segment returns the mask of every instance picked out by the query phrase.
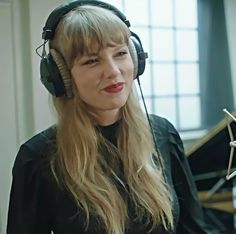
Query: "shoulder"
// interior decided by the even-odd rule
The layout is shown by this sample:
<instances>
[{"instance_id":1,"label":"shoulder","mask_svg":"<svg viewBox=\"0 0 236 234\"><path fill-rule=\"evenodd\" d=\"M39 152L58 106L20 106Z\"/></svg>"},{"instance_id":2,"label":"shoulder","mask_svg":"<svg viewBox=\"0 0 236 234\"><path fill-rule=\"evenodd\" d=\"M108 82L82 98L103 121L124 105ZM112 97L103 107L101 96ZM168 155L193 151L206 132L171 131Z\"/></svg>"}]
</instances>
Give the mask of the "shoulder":
<instances>
[{"instance_id":1,"label":"shoulder","mask_svg":"<svg viewBox=\"0 0 236 234\"><path fill-rule=\"evenodd\" d=\"M53 126L37 134L27 141L21 145L16 157L13 168L13 173L17 173L17 172L25 167L29 168L42 165L42 162L48 161L49 158L51 154L55 151L56 147L55 138L56 140L56 128L57 127Z\"/></svg>"},{"instance_id":2,"label":"shoulder","mask_svg":"<svg viewBox=\"0 0 236 234\"><path fill-rule=\"evenodd\" d=\"M50 148L54 143L55 145L56 133L56 127L54 126L52 126L47 129L37 134L23 144L22 146L26 147L33 151L37 152L38 154L42 154L48 151L48 147Z\"/></svg>"},{"instance_id":3,"label":"shoulder","mask_svg":"<svg viewBox=\"0 0 236 234\"><path fill-rule=\"evenodd\" d=\"M150 116L151 126L153 129L155 133L155 135L158 135L160 137L169 137L171 135L175 136L176 138L180 138L178 132L172 123L167 119L163 117L156 115L151 114Z\"/></svg>"},{"instance_id":4,"label":"shoulder","mask_svg":"<svg viewBox=\"0 0 236 234\"><path fill-rule=\"evenodd\" d=\"M159 145L163 145L161 144L165 143L169 144L170 147L171 145L180 149L183 151L183 143L181 138L178 132L174 126L170 121L165 118L155 115L150 115L151 126L155 139Z\"/></svg>"},{"instance_id":5,"label":"shoulder","mask_svg":"<svg viewBox=\"0 0 236 234\"><path fill-rule=\"evenodd\" d=\"M166 118L156 115L152 114L150 115L149 115L151 122L151 126L152 124L153 129L158 130L164 133L167 131L170 123Z\"/></svg>"}]
</instances>

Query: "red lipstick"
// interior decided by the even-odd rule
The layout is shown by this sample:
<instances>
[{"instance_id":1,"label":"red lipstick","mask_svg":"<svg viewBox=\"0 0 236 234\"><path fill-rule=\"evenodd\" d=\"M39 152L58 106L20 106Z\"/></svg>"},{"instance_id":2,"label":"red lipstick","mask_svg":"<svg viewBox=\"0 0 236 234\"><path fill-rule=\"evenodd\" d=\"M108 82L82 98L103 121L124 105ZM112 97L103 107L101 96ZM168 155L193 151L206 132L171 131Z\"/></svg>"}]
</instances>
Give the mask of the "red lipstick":
<instances>
[{"instance_id":1,"label":"red lipstick","mask_svg":"<svg viewBox=\"0 0 236 234\"><path fill-rule=\"evenodd\" d=\"M123 83L118 83L111 85L104 88L104 92L105 91L109 93L115 93L120 92L123 88Z\"/></svg>"}]
</instances>

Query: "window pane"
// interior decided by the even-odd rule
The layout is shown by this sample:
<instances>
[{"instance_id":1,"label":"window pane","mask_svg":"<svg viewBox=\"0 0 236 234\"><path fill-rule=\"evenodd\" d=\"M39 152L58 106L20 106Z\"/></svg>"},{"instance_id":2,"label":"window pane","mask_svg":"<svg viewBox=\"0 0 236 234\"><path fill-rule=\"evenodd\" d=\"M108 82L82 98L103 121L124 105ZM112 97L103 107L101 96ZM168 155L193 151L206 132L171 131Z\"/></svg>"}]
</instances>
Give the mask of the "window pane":
<instances>
[{"instance_id":1,"label":"window pane","mask_svg":"<svg viewBox=\"0 0 236 234\"><path fill-rule=\"evenodd\" d=\"M183 129L196 128L200 127L200 98L197 96L193 97L180 97L179 100L179 104L180 122L180 128Z\"/></svg>"},{"instance_id":2,"label":"window pane","mask_svg":"<svg viewBox=\"0 0 236 234\"><path fill-rule=\"evenodd\" d=\"M175 3L176 9L176 13L175 11L176 19L176 26L179 27L185 27L196 28L197 26L197 1L195 0L176 0L176 5Z\"/></svg>"},{"instance_id":3,"label":"window pane","mask_svg":"<svg viewBox=\"0 0 236 234\"><path fill-rule=\"evenodd\" d=\"M135 20L135 24L138 25L146 25L146 27L149 23L148 18L149 20L148 1L144 0L127 0L129 1L125 1L125 8L126 16L130 21L131 25L133 25Z\"/></svg>"},{"instance_id":4,"label":"window pane","mask_svg":"<svg viewBox=\"0 0 236 234\"><path fill-rule=\"evenodd\" d=\"M151 64L147 63L146 64L145 70L142 76L140 76L140 82L142 90L144 96L150 96L152 95L152 91L151 87L152 87L151 83L150 74L150 65ZM137 87L138 91L140 89ZM136 81L135 83L137 83ZM136 85L138 86L138 84Z\"/></svg>"},{"instance_id":5,"label":"window pane","mask_svg":"<svg viewBox=\"0 0 236 234\"><path fill-rule=\"evenodd\" d=\"M160 0L151 0L151 19L152 25L157 26L162 26L169 27L173 26L173 1L171 0L164 0L166 1Z\"/></svg>"},{"instance_id":6,"label":"window pane","mask_svg":"<svg viewBox=\"0 0 236 234\"><path fill-rule=\"evenodd\" d=\"M197 0L110 0L112 1L105 0L114 5L126 15L131 24L131 30L139 36L145 52L147 52L149 56L146 63L146 68L144 73L140 78L141 86L149 113L154 113L165 117L169 120L179 129L187 130L201 127L199 69L198 41L197 20ZM137 82L135 81L139 95L140 91ZM142 100L140 99L141 105L144 109Z\"/></svg>"},{"instance_id":7,"label":"window pane","mask_svg":"<svg viewBox=\"0 0 236 234\"><path fill-rule=\"evenodd\" d=\"M178 82L178 93L181 94L198 94L199 92L199 75L198 64L180 64L177 66Z\"/></svg>"},{"instance_id":8,"label":"window pane","mask_svg":"<svg viewBox=\"0 0 236 234\"><path fill-rule=\"evenodd\" d=\"M136 34L137 34L141 41L144 51L148 53L148 54L150 58L150 50L151 52L149 37L149 29L145 27L146 28L141 27L143 28L137 27L131 27L131 31L132 31Z\"/></svg>"},{"instance_id":9,"label":"window pane","mask_svg":"<svg viewBox=\"0 0 236 234\"><path fill-rule=\"evenodd\" d=\"M189 31L179 30L176 32L177 46L177 60L181 60L184 61L188 60L193 61L197 61L198 59L198 47L197 32L195 31Z\"/></svg>"},{"instance_id":10,"label":"window pane","mask_svg":"<svg viewBox=\"0 0 236 234\"><path fill-rule=\"evenodd\" d=\"M155 64L154 67L154 76L153 81L154 85L154 95L174 95L176 92L175 78L174 69L174 65L172 64Z\"/></svg>"},{"instance_id":11,"label":"window pane","mask_svg":"<svg viewBox=\"0 0 236 234\"><path fill-rule=\"evenodd\" d=\"M154 100L155 102L155 113L168 119L172 124L176 126L176 111L175 98L173 97L169 97L167 98L159 98Z\"/></svg>"},{"instance_id":12,"label":"window pane","mask_svg":"<svg viewBox=\"0 0 236 234\"><path fill-rule=\"evenodd\" d=\"M174 52L173 31L171 30L167 30L155 29L156 30L153 30L152 53L152 59L154 60L173 61L174 59Z\"/></svg>"}]
</instances>

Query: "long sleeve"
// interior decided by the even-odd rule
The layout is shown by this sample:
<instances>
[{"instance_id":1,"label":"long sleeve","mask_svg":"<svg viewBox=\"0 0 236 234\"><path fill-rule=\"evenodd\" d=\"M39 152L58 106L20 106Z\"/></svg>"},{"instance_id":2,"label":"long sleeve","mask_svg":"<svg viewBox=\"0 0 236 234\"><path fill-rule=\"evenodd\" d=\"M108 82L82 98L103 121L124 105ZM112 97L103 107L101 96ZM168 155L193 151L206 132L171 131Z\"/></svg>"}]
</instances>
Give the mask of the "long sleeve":
<instances>
[{"instance_id":1,"label":"long sleeve","mask_svg":"<svg viewBox=\"0 0 236 234\"><path fill-rule=\"evenodd\" d=\"M174 233L179 234L206 234L205 227L205 223L203 214L202 209L198 197L197 191L189 165L184 153L184 149L182 141L178 133L172 124L167 120L158 116L151 115L151 120L152 126L154 133L155 139L164 163L164 169L167 181L170 187L170 192L172 193L174 201L173 204L173 211L175 227Z\"/></svg>"},{"instance_id":2,"label":"long sleeve","mask_svg":"<svg viewBox=\"0 0 236 234\"><path fill-rule=\"evenodd\" d=\"M51 233L48 227L49 227L48 223L49 221L45 205L45 200L46 200L42 186L43 182L41 177L40 164L39 160L33 152L26 146L22 146L19 151L17 155L13 169L13 175L8 214L7 234L47 234Z\"/></svg>"},{"instance_id":3,"label":"long sleeve","mask_svg":"<svg viewBox=\"0 0 236 234\"><path fill-rule=\"evenodd\" d=\"M173 126L169 122L168 125L169 133L170 153L172 173L172 177L179 203L180 210L179 217L179 221L176 230L176 234L203 234L207 233L205 230L205 224L202 209L198 197L196 186L186 157L185 157L183 145L179 135Z\"/></svg>"}]
</instances>

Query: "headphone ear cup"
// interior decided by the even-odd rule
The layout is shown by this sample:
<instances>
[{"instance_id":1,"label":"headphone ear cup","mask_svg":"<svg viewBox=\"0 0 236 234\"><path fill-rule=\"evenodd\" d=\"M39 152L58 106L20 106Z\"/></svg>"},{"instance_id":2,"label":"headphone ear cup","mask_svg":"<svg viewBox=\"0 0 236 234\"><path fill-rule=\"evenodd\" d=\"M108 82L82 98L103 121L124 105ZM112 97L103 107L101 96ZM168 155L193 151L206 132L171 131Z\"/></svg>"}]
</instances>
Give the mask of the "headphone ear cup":
<instances>
[{"instance_id":1,"label":"headphone ear cup","mask_svg":"<svg viewBox=\"0 0 236 234\"><path fill-rule=\"evenodd\" d=\"M135 66L134 71L135 71L134 76L134 78L136 78L141 75L142 75L145 69L146 61L147 57L148 57L147 53L144 52L142 47L141 42L139 38L136 34L132 32L132 35L130 36L128 45L130 52L132 58Z\"/></svg>"},{"instance_id":2,"label":"headphone ear cup","mask_svg":"<svg viewBox=\"0 0 236 234\"><path fill-rule=\"evenodd\" d=\"M57 97L60 97L65 95L65 89L60 73L56 64L52 57L51 53L44 55L41 60L40 67L40 71L41 81L50 94Z\"/></svg>"},{"instance_id":3,"label":"headphone ear cup","mask_svg":"<svg viewBox=\"0 0 236 234\"><path fill-rule=\"evenodd\" d=\"M138 57L136 49L134 44L131 38L129 38L128 43L128 48L134 65L134 72L133 70L134 76L134 80L138 75Z\"/></svg>"},{"instance_id":4,"label":"headphone ear cup","mask_svg":"<svg viewBox=\"0 0 236 234\"><path fill-rule=\"evenodd\" d=\"M63 85L65 89L65 93L66 97L71 98L73 96L72 87L72 81L71 77L70 72L64 59L60 53L54 49L50 49L50 52L55 63L56 64L60 74Z\"/></svg>"}]
</instances>

